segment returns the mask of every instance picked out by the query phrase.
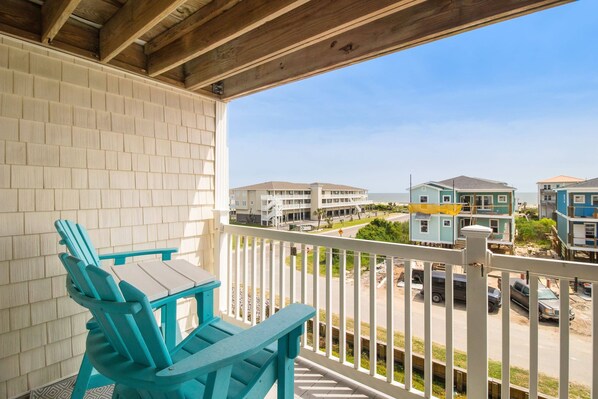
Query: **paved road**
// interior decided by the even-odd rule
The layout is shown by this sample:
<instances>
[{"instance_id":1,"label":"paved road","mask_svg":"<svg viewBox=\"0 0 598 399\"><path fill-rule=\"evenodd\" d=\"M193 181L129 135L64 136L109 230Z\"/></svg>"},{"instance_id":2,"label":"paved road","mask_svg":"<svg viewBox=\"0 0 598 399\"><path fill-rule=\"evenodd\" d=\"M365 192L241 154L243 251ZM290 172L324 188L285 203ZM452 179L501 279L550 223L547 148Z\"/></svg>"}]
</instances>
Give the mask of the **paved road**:
<instances>
[{"instance_id":1,"label":"paved road","mask_svg":"<svg viewBox=\"0 0 598 399\"><path fill-rule=\"evenodd\" d=\"M559 377L559 335L557 323L541 322L539 328L539 362L540 372ZM584 336L570 332L570 380L590 385L592 368L591 364L592 346L590 337ZM527 323L517 322L517 317L511 316L511 364L525 369L529 368L529 327ZM497 313L488 315L488 344L489 357L496 360L501 360L502 352L501 338L502 332L502 310ZM467 333L467 316L464 304L456 303L454 311L453 322L454 334L454 347L458 350L466 351ZM414 337L424 338L424 309L423 298L415 289L411 294L413 299L412 306L412 331ZM432 311L432 335L434 342L445 344L446 335L445 308L443 304L434 304ZM404 332L404 288L394 287L394 302L393 321L396 331ZM377 288L377 303L376 307L378 326L386 327L386 287ZM342 302L345 303L347 318L354 318L354 286L352 280L347 280L345 287L346 296ZM365 285L366 281L361 281L361 313L362 321L369 321L369 287ZM341 302L338 277L331 280L332 313L340 314L339 303ZM319 297L320 307L324 309L326 297L326 277L319 277ZM313 304L313 276L308 273L306 283L307 304ZM301 285L301 275L297 271L295 275L296 289L295 299L300 301ZM354 235L361 226L355 226L344 229L344 236ZM286 288L287 297L290 297L290 285L289 280L290 268L286 267L285 272L287 281ZM275 275L277 296L279 293L279 275L277 266ZM330 231L321 234L338 236L338 231ZM515 304L511 304L511 313L519 310ZM401 220L409 216L400 215L395 218ZM266 269L266 281L269 282L269 270ZM277 252L274 259L278 260ZM267 259L265 265L269 264Z\"/></svg>"}]
</instances>

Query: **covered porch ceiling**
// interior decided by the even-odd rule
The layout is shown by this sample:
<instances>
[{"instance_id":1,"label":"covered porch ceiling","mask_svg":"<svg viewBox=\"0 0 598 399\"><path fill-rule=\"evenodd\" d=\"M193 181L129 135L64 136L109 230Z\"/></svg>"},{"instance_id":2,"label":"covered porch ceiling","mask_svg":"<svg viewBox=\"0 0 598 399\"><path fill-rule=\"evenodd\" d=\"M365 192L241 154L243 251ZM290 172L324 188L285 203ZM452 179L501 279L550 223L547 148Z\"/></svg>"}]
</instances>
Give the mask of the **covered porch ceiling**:
<instances>
[{"instance_id":1,"label":"covered porch ceiling","mask_svg":"<svg viewBox=\"0 0 598 399\"><path fill-rule=\"evenodd\" d=\"M569 2L573 0L159 0L1 0L0 5L0 31L18 37L162 81L187 90L228 100L286 83L497 22Z\"/></svg>"}]
</instances>

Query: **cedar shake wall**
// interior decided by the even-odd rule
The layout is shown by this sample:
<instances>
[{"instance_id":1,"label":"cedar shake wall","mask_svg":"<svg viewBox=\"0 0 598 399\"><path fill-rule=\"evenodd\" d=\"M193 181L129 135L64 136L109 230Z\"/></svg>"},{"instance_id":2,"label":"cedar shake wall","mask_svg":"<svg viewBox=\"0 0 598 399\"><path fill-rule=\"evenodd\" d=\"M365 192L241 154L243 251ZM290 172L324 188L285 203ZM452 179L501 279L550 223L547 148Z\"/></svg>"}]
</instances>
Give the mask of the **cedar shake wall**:
<instances>
[{"instance_id":1,"label":"cedar shake wall","mask_svg":"<svg viewBox=\"0 0 598 399\"><path fill-rule=\"evenodd\" d=\"M171 88L149 80L0 35L0 398L12 397L77 372L85 347L87 313L66 296L65 271L56 254L63 249L52 223L59 218L72 219L85 225L99 253L157 247L178 247L183 258L212 270L213 260L211 237L214 201L215 101ZM194 309L194 303L190 300L180 304L180 310ZM193 317L178 321L185 330L193 321Z\"/></svg>"}]
</instances>

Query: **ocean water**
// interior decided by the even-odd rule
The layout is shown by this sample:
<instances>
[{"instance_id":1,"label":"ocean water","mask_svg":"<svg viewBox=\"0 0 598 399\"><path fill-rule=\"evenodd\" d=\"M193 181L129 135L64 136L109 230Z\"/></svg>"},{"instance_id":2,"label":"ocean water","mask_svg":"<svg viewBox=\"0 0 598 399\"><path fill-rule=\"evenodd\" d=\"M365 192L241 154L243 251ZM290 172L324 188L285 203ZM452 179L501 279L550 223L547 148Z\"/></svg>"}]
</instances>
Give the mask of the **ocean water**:
<instances>
[{"instance_id":1,"label":"ocean water","mask_svg":"<svg viewBox=\"0 0 598 399\"><path fill-rule=\"evenodd\" d=\"M401 203L409 203L409 193L368 193L368 198L375 202L381 202L386 203L390 202ZM515 195L518 203L526 202L530 206L537 206L537 192L517 192L516 190Z\"/></svg>"}]
</instances>

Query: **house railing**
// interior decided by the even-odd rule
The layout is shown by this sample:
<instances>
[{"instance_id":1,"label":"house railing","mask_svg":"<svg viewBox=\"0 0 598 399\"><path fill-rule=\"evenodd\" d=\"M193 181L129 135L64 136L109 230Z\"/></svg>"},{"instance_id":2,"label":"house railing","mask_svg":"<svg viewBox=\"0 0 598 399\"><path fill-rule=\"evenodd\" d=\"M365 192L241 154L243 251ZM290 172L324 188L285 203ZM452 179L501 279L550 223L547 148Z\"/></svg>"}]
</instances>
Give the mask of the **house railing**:
<instances>
[{"instance_id":1,"label":"house railing","mask_svg":"<svg viewBox=\"0 0 598 399\"><path fill-rule=\"evenodd\" d=\"M464 203L460 214L491 215L507 215L511 216L513 213L513 208L511 203L505 204L489 204L485 205L477 204L470 204Z\"/></svg>"},{"instance_id":2,"label":"house railing","mask_svg":"<svg viewBox=\"0 0 598 399\"><path fill-rule=\"evenodd\" d=\"M591 218L598 219L598 206L580 205L569 205L568 208L568 216L572 218Z\"/></svg>"},{"instance_id":3,"label":"house railing","mask_svg":"<svg viewBox=\"0 0 598 399\"><path fill-rule=\"evenodd\" d=\"M250 325L257 323L282 306L295 302L310 304L319 310L302 338L302 356L364 384L397 398L433 397L433 369L432 330L445 329L445 374L446 398L454 398L453 388L456 384L454 355L455 319L452 278L455 268L465 269L467 277L467 330L474 333L466 334L467 368L466 385L471 397L487 398L489 393L488 370L488 274L497 275L508 282L512 273L526 274L530 280L529 357L529 397L538 397L539 354L537 277L542 276L560 281L560 309L569 308L569 282L576 278L593 283L592 290L598 288L598 267L589 264L491 254L487 249L487 242L492 230L478 225L462 229L467 238L465 251L369 241L221 224L218 229L220 235L216 265L222 280L220 307L223 316ZM443 264L446 273L444 322L432 317L432 295L423 295L423 315L415 315L416 300L413 295L404 295L404 299L394 297L397 290L412 291L411 270L416 263L424 267L423 292L432 292L432 264ZM501 398L510 398L510 341L510 295L507 289L502 292L502 338L491 345L500 347L502 367ZM569 397L569 322L560 324L558 345L560 360L558 395L561 399ZM423 323L423 389L414 388L414 374L421 371L414 369L413 328L416 323ZM592 348L598 348L598 323L593 323L592 330ZM398 287L396 281L402 264L404 272L404 288ZM598 388L598 367L594 367L590 384ZM598 321L598 306L593 303L592 317ZM590 364L598 364L597 354L594 349ZM404 352L400 359L395 358L397 347ZM395 334L396 330L405 337L400 343ZM403 374L395 374L401 368Z\"/></svg>"}]
</instances>

